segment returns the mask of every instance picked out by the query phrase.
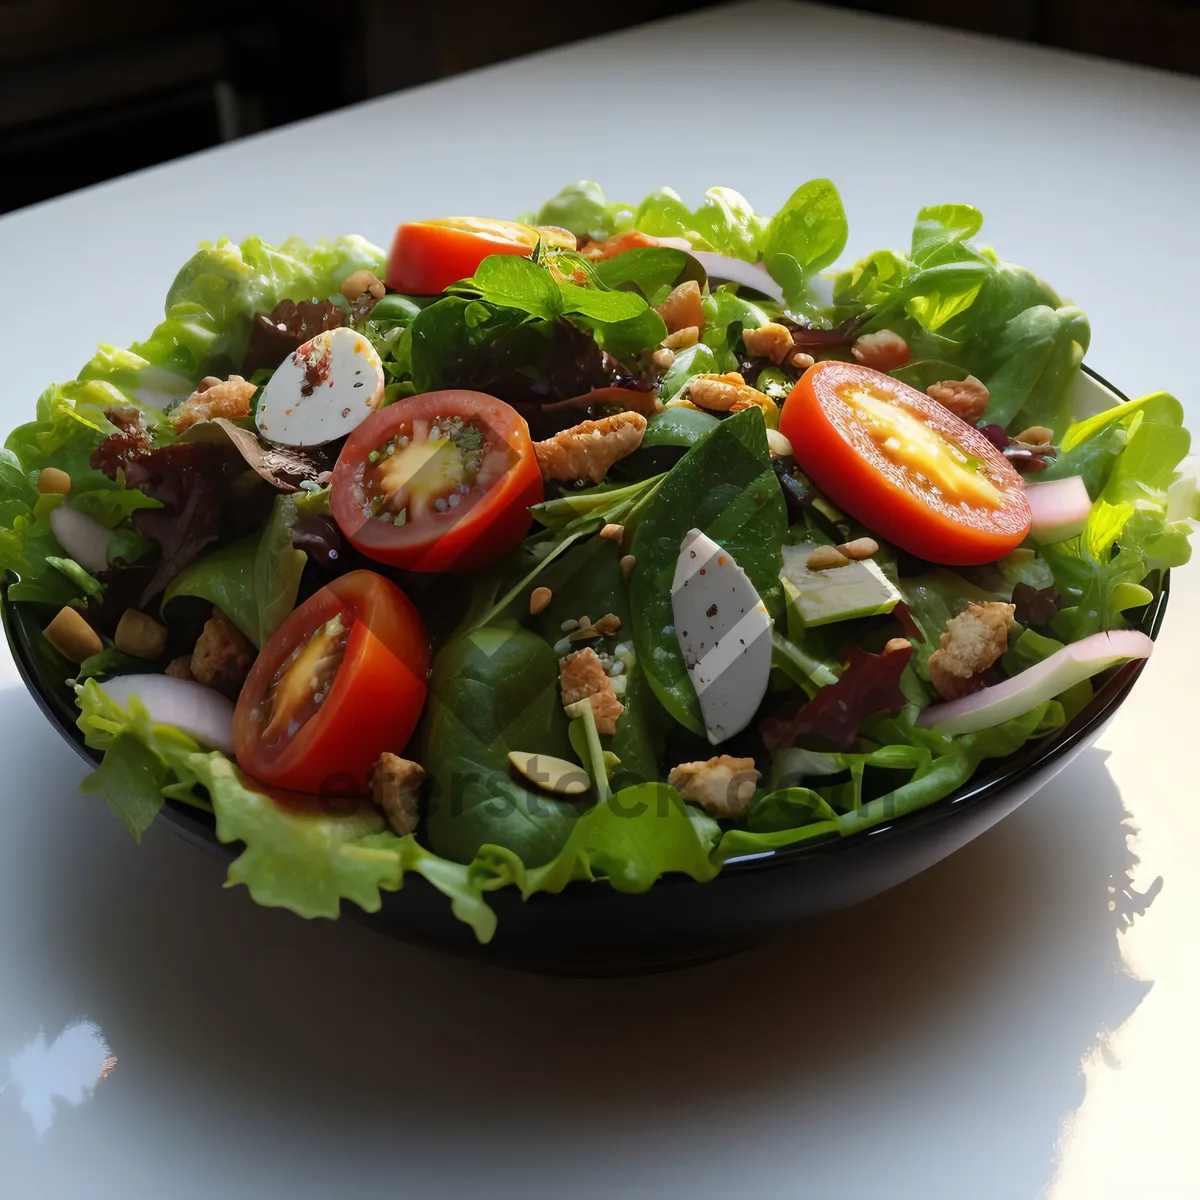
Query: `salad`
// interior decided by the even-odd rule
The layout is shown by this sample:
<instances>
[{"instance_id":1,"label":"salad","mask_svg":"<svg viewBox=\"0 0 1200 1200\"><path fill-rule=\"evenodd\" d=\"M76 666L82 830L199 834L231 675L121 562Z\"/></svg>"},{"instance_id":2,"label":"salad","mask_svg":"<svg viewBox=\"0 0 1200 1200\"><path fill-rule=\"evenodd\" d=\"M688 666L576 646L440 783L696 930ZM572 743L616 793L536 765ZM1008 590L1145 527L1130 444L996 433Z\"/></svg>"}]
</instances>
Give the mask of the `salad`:
<instances>
[{"instance_id":1,"label":"salad","mask_svg":"<svg viewBox=\"0 0 1200 1200\"><path fill-rule=\"evenodd\" d=\"M334 918L345 899L371 912L414 871L439 890L483 942L495 931L489 891L556 892L575 880L637 893L669 872L709 881L733 858L856 833L949 795L983 764L1060 729L1088 704L1098 673L1153 649L1135 624L1169 568L1184 563L1200 501L1180 404L1164 392L1088 413L1087 316L1036 276L975 242L983 217L964 203L922 209L906 251L880 250L838 271L847 221L834 185L811 180L768 220L732 189L712 188L695 209L668 188L634 206L611 202L595 183L575 183L517 221L454 217L400 225L388 254L363 239L203 244L170 285L162 323L128 350L103 345L74 381L49 387L0 455L0 559L11 609L26 626L43 690L76 707L78 727L103 761L84 781L140 837L165 802L210 813L219 840L243 845L228 871L259 903Z\"/></svg>"}]
</instances>

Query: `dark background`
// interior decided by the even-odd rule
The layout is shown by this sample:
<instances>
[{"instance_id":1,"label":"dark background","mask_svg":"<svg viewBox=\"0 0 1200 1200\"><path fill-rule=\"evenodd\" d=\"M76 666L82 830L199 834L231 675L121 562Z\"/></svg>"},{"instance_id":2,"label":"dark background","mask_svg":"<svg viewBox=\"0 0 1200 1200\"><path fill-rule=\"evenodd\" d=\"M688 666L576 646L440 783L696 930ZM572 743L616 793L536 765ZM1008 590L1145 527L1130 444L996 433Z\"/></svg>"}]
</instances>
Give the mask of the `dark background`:
<instances>
[{"instance_id":1,"label":"dark background","mask_svg":"<svg viewBox=\"0 0 1200 1200\"><path fill-rule=\"evenodd\" d=\"M392 91L570 41L707 6L696 0L609 0L590 6L563 0L302 0L0 0L0 213L257 131ZM1191 73L1200 73L1200 0L844 0L841 5Z\"/></svg>"}]
</instances>

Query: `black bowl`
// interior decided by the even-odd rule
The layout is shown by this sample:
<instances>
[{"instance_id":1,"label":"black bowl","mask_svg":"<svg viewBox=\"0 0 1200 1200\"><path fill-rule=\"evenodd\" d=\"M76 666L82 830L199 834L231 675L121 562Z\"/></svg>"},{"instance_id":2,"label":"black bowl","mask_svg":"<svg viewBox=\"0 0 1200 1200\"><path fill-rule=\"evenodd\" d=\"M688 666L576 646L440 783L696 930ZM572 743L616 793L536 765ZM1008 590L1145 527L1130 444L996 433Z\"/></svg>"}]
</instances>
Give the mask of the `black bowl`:
<instances>
[{"instance_id":1,"label":"black bowl","mask_svg":"<svg viewBox=\"0 0 1200 1200\"><path fill-rule=\"evenodd\" d=\"M447 899L419 876L410 876L400 892L384 893L381 911L370 915L349 904L346 910L373 930L407 941L502 965L553 974L608 975L670 969L733 953L799 922L869 899L925 870L974 839L1021 804L1098 737L1143 670L1144 659L1121 665L1100 678L1093 700L1066 728L1026 745L1009 757L992 761L957 791L925 808L851 836L811 842L728 862L717 878L701 885L683 876L666 876L644 895L621 894L603 883L574 883L559 895L537 894L525 902L512 887L489 894L500 923L493 941L484 947L452 916ZM70 690L43 691L37 680L46 678L39 624L5 597L0 612L19 672L42 711L84 758L94 764L101 757L83 743ZM212 820L190 806L167 800L161 820L186 840L232 860L241 848L218 843ZM1168 598L1168 580L1164 574L1157 598L1144 609L1137 627L1154 638L1161 626Z\"/></svg>"}]
</instances>

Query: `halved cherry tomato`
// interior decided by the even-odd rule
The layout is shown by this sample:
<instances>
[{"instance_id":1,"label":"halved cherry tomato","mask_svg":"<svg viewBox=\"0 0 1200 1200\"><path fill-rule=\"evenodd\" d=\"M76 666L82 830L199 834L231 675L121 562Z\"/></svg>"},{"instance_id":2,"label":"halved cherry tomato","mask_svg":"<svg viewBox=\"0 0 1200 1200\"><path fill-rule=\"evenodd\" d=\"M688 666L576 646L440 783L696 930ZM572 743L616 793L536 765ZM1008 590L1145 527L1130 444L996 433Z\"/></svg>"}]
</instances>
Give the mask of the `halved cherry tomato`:
<instances>
[{"instance_id":1,"label":"halved cherry tomato","mask_svg":"<svg viewBox=\"0 0 1200 1200\"><path fill-rule=\"evenodd\" d=\"M480 392L449 390L426 393L402 399L366 418L349 437L334 467L331 498L332 513L345 536L365 555L403 569L434 572L463 571L491 565L519 545L533 523L528 508L543 499L542 479L525 420L510 405Z\"/></svg>"},{"instance_id":2,"label":"halved cherry tomato","mask_svg":"<svg viewBox=\"0 0 1200 1200\"><path fill-rule=\"evenodd\" d=\"M574 250L576 243L573 234L556 227L534 227L517 222L470 217L453 217L400 225L395 234L387 266L386 281L388 286L406 294L431 295L444 291L449 285L473 275L484 258L498 254L530 256L540 238L561 249Z\"/></svg>"},{"instance_id":3,"label":"halved cherry tomato","mask_svg":"<svg viewBox=\"0 0 1200 1200\"><path fill-rule=\"evenodd\" d=\"M270 785L309 793L359 795L368 792L373 764L384 751L401 753L416 726L425 699L430 650L428 637L418 611L396 585L371 571L357 570L338 578L297 608L266 642L242 688L234 714L233 739L237 764L252 777Z\"/></svg>"},{"instance_id":4,"label":"halved cherry tomato","mask_svg":"<svg viewBox=\"0 0 1200 1200\"><path fill-rule=\"evenodd\" d=\"M891 377L864 366L828 360L808 369L788 395L780 419L780 430L791 442L796 460L817 486L838 506L899 547L928 560L953 566L993 562L1014 548L1030 529L1031 515L1022 478L985 436L928 396Z\"/></svg>"}]
</instances>

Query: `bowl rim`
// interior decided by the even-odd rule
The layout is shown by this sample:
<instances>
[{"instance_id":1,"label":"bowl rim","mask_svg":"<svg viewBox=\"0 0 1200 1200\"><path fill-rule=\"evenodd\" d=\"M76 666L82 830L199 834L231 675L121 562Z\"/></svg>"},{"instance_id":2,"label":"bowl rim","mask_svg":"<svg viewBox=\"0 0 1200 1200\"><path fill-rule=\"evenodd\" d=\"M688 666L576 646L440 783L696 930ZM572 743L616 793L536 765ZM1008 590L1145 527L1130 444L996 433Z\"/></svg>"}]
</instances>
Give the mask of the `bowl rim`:
<instances>
[{"instance_id":1,"label":"bowl rim","mask_svg":"<svg viewBox=\"0 0 1200 1200\"><path fill-rule=\"evenodd\" d=\"M708 886L721 880L795 865L803 860L853 850L868 842L887 842L972 809L1067 754L1104 724L1121 704L1144 669L1147 659L1125 662L1107 674L1093 698L1075 718L1053 733L1027 742L1012 754L994 761L990 769L977 772L953 792L918 809L847 834L832 832L813 839L726 859ZM8 583L4 582L0 618L18 673L40 710L61 735L86 761L98 767L103 754L87 746L83 734L38 686L29 642L18 630L14 617L15 603L8 598ZM239 842L223 843L217 839L214 818L170 797L164 801L161 814L179 835L231 859L240 853ZM1170 571L1163 571L1158 594L1146 607L1139 627L1156 640L1164 620L1170 589ZM1081 371L1125 403L1127 396L1095 371L1081 363ZM686 875L668 874L657 880L655 886L695 884Z\"/></svg>"}]
</instances>

